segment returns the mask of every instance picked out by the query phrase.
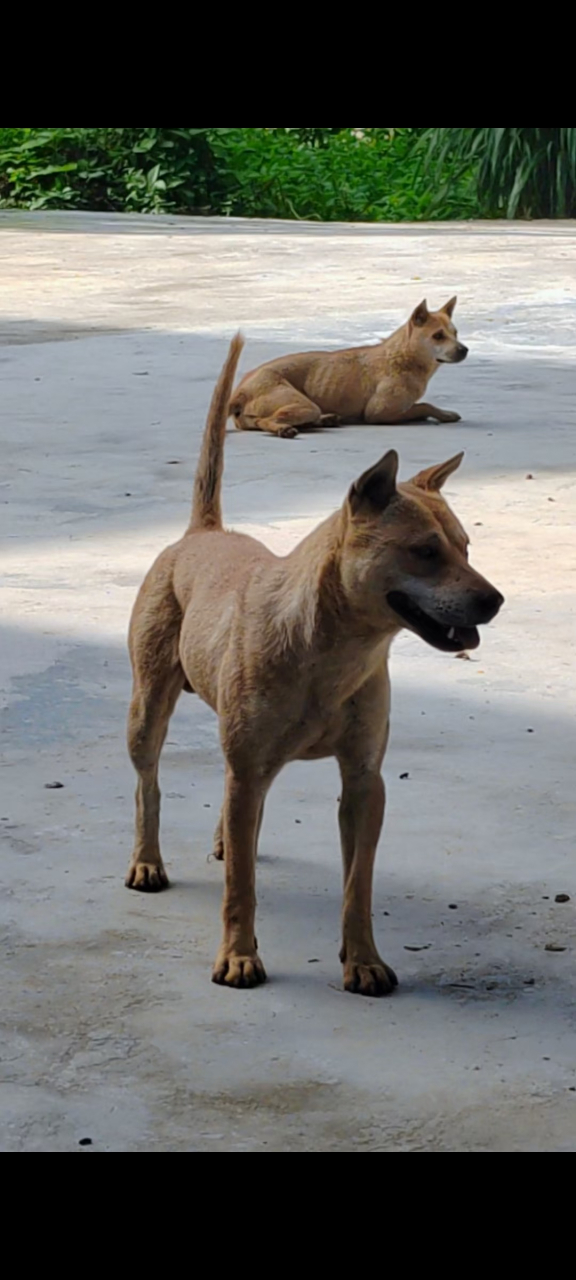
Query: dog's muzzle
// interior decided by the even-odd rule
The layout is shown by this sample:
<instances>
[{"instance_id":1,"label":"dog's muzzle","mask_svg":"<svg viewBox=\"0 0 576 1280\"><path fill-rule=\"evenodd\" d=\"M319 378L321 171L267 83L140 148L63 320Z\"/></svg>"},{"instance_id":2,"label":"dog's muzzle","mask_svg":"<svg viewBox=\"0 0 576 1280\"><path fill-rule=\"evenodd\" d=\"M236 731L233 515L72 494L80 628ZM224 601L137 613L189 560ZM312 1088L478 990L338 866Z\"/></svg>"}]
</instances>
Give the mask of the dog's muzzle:
<instances>
[{"instance_id":1,"label":"dog's muzzle","mask_svg":"<svg viewBox=\"0 0 576 1280\"><path fill-rule=\"evenodd\" d=\"M415 600L405 593L396 591L389 594L387 599L390 606L406 625L432 647L444 652L453 653L477 649L480 644L478 626L487 624L495 618L505 603L504 597L495 589L491 588L484 592L475 594L465 612L466 616L459 615L452 618L447 617L441 621L427 613Z\"/></svg>"},{"instance_id":2,"label":"dog's muzzle","mask_svg":"<svg viewBox=\"0 0 576 1280\"><path fill-rule=\"evenodd\" d=\"M444 357L440 357L438 360L438 364L460 363L466 360L469 354L469 349L462 344L458 344L453 353Z\"/></svg>"}]
</instances>

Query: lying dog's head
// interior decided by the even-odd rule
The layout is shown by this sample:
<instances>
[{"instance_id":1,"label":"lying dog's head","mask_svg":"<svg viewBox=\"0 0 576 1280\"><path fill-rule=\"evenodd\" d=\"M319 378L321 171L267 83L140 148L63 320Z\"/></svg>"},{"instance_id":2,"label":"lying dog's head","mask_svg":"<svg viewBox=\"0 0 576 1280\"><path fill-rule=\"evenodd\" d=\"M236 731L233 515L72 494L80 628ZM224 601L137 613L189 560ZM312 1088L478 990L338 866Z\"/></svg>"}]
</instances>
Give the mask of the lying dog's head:
<instances>
[{"instance_id":1,"label":"lying dog's head","mask_svg":"<svg viewBox=\"0 0 576 1280\"><path fill-rule=\"evenodd\" d=\"M458 299L454 298L438 312L430 312L426 301L422 302L413 314L408 324L408 330L411 347L426 357L431 363L444 364L460 363L467 358L470 350L458 341L458 332L452 320Z\"/></svg>"},{"instance_id":2,"label":"lying dog's head","mask_svg":"<svg viewBox=\"0 0 576 1280\"><path fill-rule=\"evenodd\" d=\"M446 463L422 472L407 484L397 485L399 461L397 453L392 451L353 485L345 507L345 530L341 568L342 582L349 606L367 625L384 630L407 627L435 648L451 653L478 648L480 641L477 626L493 621L504 603L503 595L469 565L469 538L441 495L441 488L462 463L463 453Z\"/></svg>"}]
</instances>

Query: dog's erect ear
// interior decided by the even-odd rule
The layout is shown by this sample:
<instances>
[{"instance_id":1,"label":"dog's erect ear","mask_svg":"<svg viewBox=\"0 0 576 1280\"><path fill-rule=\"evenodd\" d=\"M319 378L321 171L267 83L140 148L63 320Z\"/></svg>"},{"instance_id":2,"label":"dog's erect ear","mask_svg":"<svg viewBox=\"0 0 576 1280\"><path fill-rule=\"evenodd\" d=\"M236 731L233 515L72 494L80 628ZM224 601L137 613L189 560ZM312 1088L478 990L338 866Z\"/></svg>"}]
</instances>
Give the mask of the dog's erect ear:
<instances>
[{"instance_id":1,"label":"dog's erect ear","mask_svg":"<svg viewBox=\"0 0 576 1280\"><path fill-rule=\"evenodd\" d=\"M411 319L411 325L418 327L422 327L426 325L430 315L426 299L424 300L416 309L413 313Z\"/></svg>"},{"instance_id":2,"label":"dog's erect ear","mask_svg":"<svg viewBox=\"0 0 576 1280\"><path fill-rule=\"evenodd\" d=\"M458 298L454 296L442 309L442 313L447 315L451 320L452 318L458 302Z\"/></svg>"},{"instance_id":3,"label":"dog's erect ear","mask_svg":"<svg viewBox=\"0 0 576 1280\"><path fill-rule=\"evenodd\" d=\"M411 482L415 486L427 492L440 492L452 474L454 474L460 467L465 456L464 452L462 452L446 462L430 468L419 473Z\"/></svg>"},{"instance_id":4,"label":"dog's erect ear","mask_svg":"<svg viewBox=\"0 0 576 1280\"><path fill-rule=\"evenodd\" d=\"M362 509L370 508L384 511L397 493L397 480L399 468L399 458L396 451L391 451L372 468L368 471L353 485L349 495L349 501L353 516Z\"/></svg>"}]
</instances>

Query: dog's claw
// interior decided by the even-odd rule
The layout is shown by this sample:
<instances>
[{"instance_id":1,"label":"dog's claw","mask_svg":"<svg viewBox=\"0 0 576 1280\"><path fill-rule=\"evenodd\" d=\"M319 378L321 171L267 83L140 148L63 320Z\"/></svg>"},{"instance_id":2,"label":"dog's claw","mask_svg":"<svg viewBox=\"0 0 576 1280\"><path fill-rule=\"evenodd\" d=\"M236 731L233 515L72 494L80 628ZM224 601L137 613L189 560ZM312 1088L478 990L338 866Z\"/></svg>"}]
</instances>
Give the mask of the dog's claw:
<instances>
[{"instance_id":1,"label":"dog's claw","mask_svg":"<svg viewBox=\"0 0 576 1280\"><path fill-rule=\"evenodd\" d=\"M381 961L373 964L346 964L344 972L344 987L347 992L367 997L378 998L385 996L390 996L399 985L396 973Z\"/></svg>"},{"instance_id":2,"label":"dog's claw","mask_svg":"<svg viewBox=\"0 0 576 1280\"><path fill-rule=\"evenodd\" d=\"M153 894L159 893L169 888L169 880L163 864L136 863L131 866L125 881L126 887L142 893Z\"/></svg>"},{"instance_id":3,"label":"dog's claw","mask_svg":"<svg viewBox=\"0 0 576 1280\"><path fill-rule=\"evenodd\" d=\"M279 431L280 438L291 439L297 438L299 433L297 428L293 426L286 426Z\"/></svg>"},{"instance_id":4,"label":"dog's claw","mask_svg":"<svg viewBox=\"0 0 576 1280\"><path fill-rule=\"evenodd\" d=\"M211 978L214 984L235 989L252 989L266 983L267 979L266 972L259 956L255 954L251 956L223 955L218 958Z\"/></svg>"}]
</instances>

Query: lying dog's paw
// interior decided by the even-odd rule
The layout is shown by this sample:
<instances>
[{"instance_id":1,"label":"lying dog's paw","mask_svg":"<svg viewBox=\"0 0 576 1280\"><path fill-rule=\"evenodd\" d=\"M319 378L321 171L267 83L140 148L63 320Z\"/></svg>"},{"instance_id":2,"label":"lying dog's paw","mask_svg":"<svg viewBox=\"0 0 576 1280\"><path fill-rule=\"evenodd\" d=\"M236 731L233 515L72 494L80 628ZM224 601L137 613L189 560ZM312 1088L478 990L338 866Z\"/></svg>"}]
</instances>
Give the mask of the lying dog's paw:
<instances>
[{"instance_id":1,"label":"lying dog's paw","mask_svg":"<svg viewBox=\"0 0 576 1280\"><path fill-rule=\"evenodd\" d=\"M299 433L297 427L288 425L288 426L282 428L278 433L279 437L287 439L293 439L297 438Z\"/></svg>"},{"instance_id":2,"label":"lying dog's paw","mask_svg":"<svg viewBox=\"0 0 576 1280\"><path fill-rule=\"evenodd\" d=\"M264 967L256 951L251 956L241 956L222 950L217 959L212 976L212 980L216 985L225 986L236 989L251 989L266 983L267 977Z\"/></svg>"},{"instance_id":3,"label":"lying dog's paw","mask_svg":"<svg viewBox=\"0 0 576 1280\"><path fill-rule=\"evenodd\" d=\"M163 864L136 863L131 865L125 881L126 887L139 892L152 894L161 892L169 887L169 880Z\"/></svg>"},{"instance_id":4,"label":"lying dog's paw","mask_svg":"<svg viewBox=\"0 0 576 1280\"><path fill-rule=\"evenodd\" d=\"M451 411L443 411L437 415L437 421L441 423L458 423L462 421L462 417L458 413Z\"/></svg>"},{"instance_id":5,"label":"lying dog's paw","mask_svg":"<svg viewBox=\"0 0 576 1280\"><path fill-rule=\"evenodd\" d=\"M342 425L342 418L337 414L323 414L320 419L320 426L328 428L331 427L338 427Z\"/></svg>"},{"instance_id":6,"label":"lying dog's paw","mask_svg":"<svg viewBox=\"0 0 576 1280\"><path fill-rule=\"evenodd\" d=\"M391 995L398 986L398 980L392 969L391 969L381 961L370 965L346 963L344 967L344 987L347 992L367 997L381 997Z\"/></svg>"}]
</instances>

